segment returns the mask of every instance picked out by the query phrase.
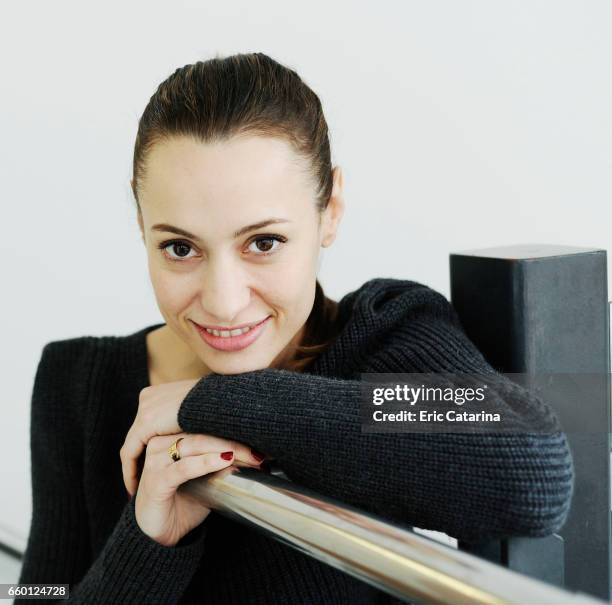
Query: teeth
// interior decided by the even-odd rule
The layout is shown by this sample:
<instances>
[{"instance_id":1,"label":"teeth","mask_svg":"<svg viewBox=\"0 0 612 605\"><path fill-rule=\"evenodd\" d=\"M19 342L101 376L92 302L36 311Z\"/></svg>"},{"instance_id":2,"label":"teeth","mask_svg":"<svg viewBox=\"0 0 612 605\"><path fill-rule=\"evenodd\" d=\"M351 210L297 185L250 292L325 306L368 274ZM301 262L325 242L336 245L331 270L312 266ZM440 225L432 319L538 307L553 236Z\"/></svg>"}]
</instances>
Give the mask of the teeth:
<instances>
[{"instance_id":1,"label":"teeth","mask_svg":"<svg viewBox=\"0 0 612 605\"><path fill-rule=\"evenodd\" d=\"M235 329L230 331L226 330L218 331L205 328L207 332L216 336L220 336L226 338L232 336L237 336L243 334L247 332L252 328L246 327L241 329Z\"/></svg>"}]
</instances>

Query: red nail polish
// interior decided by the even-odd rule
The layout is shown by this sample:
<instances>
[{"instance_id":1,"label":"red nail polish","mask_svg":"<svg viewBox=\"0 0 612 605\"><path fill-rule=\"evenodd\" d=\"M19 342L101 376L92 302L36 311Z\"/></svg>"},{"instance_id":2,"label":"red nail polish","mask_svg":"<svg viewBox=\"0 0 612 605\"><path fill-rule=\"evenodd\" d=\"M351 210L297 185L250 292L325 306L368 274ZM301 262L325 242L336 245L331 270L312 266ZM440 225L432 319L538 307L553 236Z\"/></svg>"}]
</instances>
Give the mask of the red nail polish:
<instances>
[{"instance_id":1,"label":"red nail polish","mask_svg":"<svg viewBox=\"0 0 612 605\"><path fill-rule=\"evenodd\" d=\"M233 456L233 452L232 451L228 451L220 454L221 458L222 458L225 460L231 460Z\"/></svg>"},{"instance_id":2,"label":"red nail polish","mask_svg":"<svg viewBox=\"0 0 612 605\"><path fill-rule=\"evenodd\" d=\"M265 457L265 455L251 448L251 452L254 457L258 460L260 461L264 459Z\"/></svg>"}]
</instances>

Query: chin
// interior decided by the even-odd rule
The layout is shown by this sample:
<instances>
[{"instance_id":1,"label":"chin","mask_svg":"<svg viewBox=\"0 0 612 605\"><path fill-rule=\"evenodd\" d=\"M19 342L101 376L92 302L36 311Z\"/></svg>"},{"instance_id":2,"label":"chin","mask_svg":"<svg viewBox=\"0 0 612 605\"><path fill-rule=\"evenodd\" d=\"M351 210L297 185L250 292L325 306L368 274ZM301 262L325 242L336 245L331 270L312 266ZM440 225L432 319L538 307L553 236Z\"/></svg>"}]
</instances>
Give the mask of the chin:
<instances>
[{"instance_id":1,"label":"chin","mask_svg":"<svg viewBox=\"0 0 612 605\"><path fill-rule=\"evenodd\" d=\"M227 375L236 374L268 368L269 363L263 362L252 362L247 359L237 360L232 360L228 358L225 362L218 360L212 363L206 363L213 373Z\"/></svg>"}]
</instances>

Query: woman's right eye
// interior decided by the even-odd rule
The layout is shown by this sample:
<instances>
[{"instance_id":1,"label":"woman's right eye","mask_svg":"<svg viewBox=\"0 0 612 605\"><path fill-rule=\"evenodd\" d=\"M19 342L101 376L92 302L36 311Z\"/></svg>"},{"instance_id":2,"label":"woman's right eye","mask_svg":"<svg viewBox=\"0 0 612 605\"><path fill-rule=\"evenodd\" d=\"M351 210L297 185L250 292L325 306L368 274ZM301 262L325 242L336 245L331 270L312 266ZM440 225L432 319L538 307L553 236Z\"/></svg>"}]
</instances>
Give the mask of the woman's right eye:
<instances>
[{"instance_id":1,"label":"woman's right eye","mask_svg":"<svg viewBox=\"0 0 612 605\"><path fill-rule=\"evenodd\" d=\"M192 246L186 242L181 240L173 240L171 241L163 242L159 244L158 248L163 250L165 255L170 261L177 262L183 262L183 259L187 258L188 250L192 250ZM175 256L168 253L168 249L172 250L177 255Z\"/></svg>"}]
</instances>

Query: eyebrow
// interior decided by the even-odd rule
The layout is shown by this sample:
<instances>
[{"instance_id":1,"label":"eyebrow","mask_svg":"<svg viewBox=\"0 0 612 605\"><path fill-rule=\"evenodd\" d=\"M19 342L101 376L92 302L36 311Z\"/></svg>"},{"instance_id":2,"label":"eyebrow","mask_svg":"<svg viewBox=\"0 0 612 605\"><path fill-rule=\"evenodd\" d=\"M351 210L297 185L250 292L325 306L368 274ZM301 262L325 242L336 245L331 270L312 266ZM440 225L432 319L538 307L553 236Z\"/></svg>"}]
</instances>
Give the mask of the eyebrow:
<instances>
[{"instance_id":1,"label":"eyebrow","mask_svg":"<svg viewBox=\"0 0 612 605\"><path fill-rule=\"evenodd\" d=\"M237 238L249 232L263 228L271 224L284 223L292 222L287 219L277 218L270 218L241 228L234 233L234 238ZM197 236L181 228L165 223L161 223L151 226L152 231L168 232L187 237L196 241L202 241Z\"/></svg>"}]
</instances>

